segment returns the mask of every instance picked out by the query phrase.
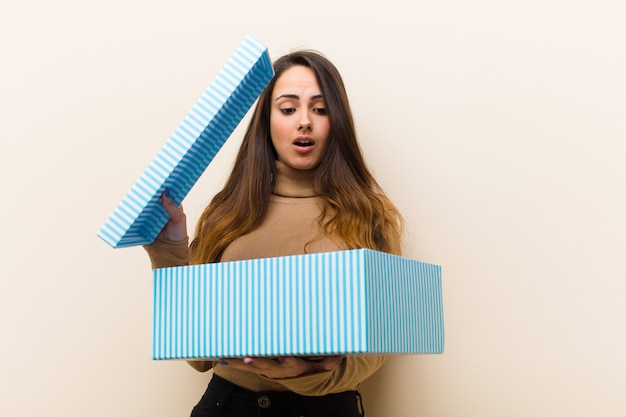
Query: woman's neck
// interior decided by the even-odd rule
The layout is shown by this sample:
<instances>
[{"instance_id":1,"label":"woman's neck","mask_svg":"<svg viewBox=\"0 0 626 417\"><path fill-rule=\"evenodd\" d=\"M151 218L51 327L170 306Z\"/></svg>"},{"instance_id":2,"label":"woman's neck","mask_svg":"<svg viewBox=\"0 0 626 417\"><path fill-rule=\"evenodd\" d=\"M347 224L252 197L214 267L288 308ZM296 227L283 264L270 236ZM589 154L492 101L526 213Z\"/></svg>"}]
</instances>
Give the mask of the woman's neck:
<instances>
[{"instance_id":1,"label":"woman's neck","mask_svg":"<svg viewBox=\"0 0 626 417\"><path fill-rule=\"evenodd\" d=\"M311 170L303 171L292 168L282 162L277 160L276 163L277 173L274 179L273 194L280 196L294 198L300 198L313 197L317 195L314 188L314 180L315 170Z\"/></svg>"}]
</instances>

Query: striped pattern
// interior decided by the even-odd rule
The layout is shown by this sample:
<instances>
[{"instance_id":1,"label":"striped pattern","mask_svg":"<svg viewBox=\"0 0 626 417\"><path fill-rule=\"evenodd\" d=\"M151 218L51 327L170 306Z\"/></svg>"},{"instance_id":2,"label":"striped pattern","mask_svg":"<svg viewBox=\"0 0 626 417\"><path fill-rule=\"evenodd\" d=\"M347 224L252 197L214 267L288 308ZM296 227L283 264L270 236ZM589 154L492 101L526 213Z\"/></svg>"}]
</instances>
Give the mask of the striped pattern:
<instances>
[{"instance_id":1,"label":"striped pattern","mask_svg":"<svg viewBox=\"0 0 626 417\"><path fill-rule=\"evenodd\" d=\"M167 222L169 217L159 202L160 196L167 187L174 201L179 205L274 75L267 48L253 37L247 36L165 144L100 229L97 235L114 248L148 244L152 242Z\"/></svg>"},{"instance_id":2,"label":"striped pattern","mask_svg":"<svg viewBox=\"0 0 626 417\"><path fill-rule=\"evenodd\" d=\"M441 290L441 267L367 249L157 269L154 273L153 359L205 359L227 357L294 355L442 353L444 341Z\"/></svg>"}]
</instances>

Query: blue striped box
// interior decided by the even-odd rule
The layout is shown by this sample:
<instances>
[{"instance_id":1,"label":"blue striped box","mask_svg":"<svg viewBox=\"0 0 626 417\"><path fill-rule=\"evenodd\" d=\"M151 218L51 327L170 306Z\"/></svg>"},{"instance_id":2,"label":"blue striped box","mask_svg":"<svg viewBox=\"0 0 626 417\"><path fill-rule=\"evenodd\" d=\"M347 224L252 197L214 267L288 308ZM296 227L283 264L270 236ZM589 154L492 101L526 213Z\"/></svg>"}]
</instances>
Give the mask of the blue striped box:
<instances>
[{"instance_id":1,"label":"blue striped box","mask_svg":"<svg viewBox=\"0 0 626 417\"><path fill-rule=\"evenodd\" d=\"M441 286L441 267L368 249L343 251L158 269L154 270L153 359L208 359L251 356L260 357L345 354L423 354L442 353L444 345L444 334Z\"/></svg>"},{"instance_id":2,"label":"blue striped box","mask_svg":"<svg viewBox=\"0 0 626 417\"><path fill-rule=\"evenodd\" d=\"M169 219L158 199L167 187L175 203L179 205L274 75L273 67L266 47L253 37L248 36L244 40L139 178L99 230L97 235L114 248L140 245L152 243Z\"/></svg>"}]
</instances>

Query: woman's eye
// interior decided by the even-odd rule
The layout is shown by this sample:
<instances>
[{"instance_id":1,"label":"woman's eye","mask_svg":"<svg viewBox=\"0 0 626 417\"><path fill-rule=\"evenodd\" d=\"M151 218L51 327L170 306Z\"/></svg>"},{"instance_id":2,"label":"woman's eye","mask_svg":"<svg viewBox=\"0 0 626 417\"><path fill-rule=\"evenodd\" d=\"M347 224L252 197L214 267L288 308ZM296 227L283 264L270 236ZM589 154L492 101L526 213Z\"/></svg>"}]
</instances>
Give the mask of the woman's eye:
<instances>
[{"instance_id":1,"label":"woman's eye","mask_svg":"<svg viewBox=\"0 0 626 417\"><path fill-rule=\"evenodd\" d=\"M327 113L327 112L326 108L314 108L313 111L318 114L321 115L326 115Z\"/></svg>"},{"instance_id":2,"label":"woman's eye","mask_svg":"<svg viewBox=\"0 0 626 417\"><path fill-rule=\"evenodd\" d=\"M281 113L288 115L293 113L295 112L295 108L282 108L280 109Z\"/></svg>"}]
</instances>

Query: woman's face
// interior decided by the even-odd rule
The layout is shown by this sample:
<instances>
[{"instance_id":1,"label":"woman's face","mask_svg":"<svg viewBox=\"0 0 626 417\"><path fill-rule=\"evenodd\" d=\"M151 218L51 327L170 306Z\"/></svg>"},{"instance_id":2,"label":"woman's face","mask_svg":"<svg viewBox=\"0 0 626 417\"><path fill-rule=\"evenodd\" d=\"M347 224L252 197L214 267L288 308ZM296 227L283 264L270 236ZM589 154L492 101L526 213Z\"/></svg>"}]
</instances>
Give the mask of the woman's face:
<instances>
[{"instance_id":1,"label":"woman's face","mask_svg":"<svg viewBox=\"0 0 626 417\"><path fill-rule=\"evenodd\" d=\"M323 98L314 73L311 69L300 65L296 65L283 72L276 82L273 90L270 117L270 131L272 142L278 156L278 160L294 169L303 170L310 170L316 168L320 163L327 149L330 124Z\"/></svg>"}]
</instances>

